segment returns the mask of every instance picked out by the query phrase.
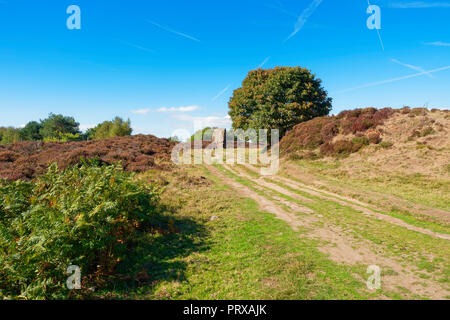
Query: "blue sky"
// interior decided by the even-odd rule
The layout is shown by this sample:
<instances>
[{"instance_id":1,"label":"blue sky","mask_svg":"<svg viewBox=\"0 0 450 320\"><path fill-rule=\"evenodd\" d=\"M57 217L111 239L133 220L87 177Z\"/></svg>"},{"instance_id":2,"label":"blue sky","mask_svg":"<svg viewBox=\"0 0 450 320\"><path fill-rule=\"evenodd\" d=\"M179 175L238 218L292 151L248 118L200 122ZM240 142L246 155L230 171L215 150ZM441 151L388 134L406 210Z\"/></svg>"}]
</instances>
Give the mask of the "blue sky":
<instances>
[{"instance_id":1,"label":"blue sky","mask_svg":"<svg viewBox=\"0 0 450 320\"><path fill-rule=\"evenodd\" d=\"M177 129L192 131L194 119L205 125L227 125L227 103L234 89L238 88L248 71L258 67L291 66L307 67L323 80L323 85L333 99L333 113L346 109L371 106L380 107L425 106L449 109L450 103L450 43L450 1L369 0L381 8L381 22L380 39L376 31L366 28L368 0L240 0L216 1L68 0L0 0L0 126L20 126L32 120L44 118L51 112L74 116L84 128L118 115L131 120L136 133L150 133L159 136L169 136ZM81 8L81 30L70 30L66 27L67 7L74 4Z\"/></svg>"}]
</instances>

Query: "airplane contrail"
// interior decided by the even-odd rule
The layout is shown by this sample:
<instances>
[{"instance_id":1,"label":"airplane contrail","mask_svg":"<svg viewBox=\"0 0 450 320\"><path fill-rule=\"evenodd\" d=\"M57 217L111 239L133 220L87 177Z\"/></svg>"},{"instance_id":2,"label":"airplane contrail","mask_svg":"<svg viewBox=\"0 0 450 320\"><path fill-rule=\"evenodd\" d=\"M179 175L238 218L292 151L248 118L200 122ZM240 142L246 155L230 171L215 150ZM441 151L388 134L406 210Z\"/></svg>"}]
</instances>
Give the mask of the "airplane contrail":
<instances>
[{"instance_id":1,"label":"airplane contrail","mask_svg":"<svg viewBox=\"0 0 450 320\"><path fill-rule=\"evenodd\" d=\"M124 41L119 40L122 44L139 49L143 51L149 52L150 53L154 53L155 51L151 49L145 47L132 43Z\"/></svg>"},{"instance_id":2,"label":"airplane contrail","mask_svg":"<svg viewBox=\"0 0 450 320\"><path fill-rule=\"evenodd\" d=\"M395 63L411 69L420 72L427 72L425 73L428 77L433 78L433 75L430 73L426 71L420 67L408 64L402 62L397 60L398 59L391 59L391 61Z\"/></svg>"},{"instance_id":3,"label":"airplane contrail","mask_svg":"<svg viewBox=\"0 0 450 320\"><path fill-rule=\"evenodd\" d=\"M200 40L194 37L178 31L168 28L157 23L153 21L149 20L147 20L147 22L152 24L157 27L168 32L184 37L197 42L201 42Z\"/></svg>"},{"instance_id":4,"label":"airplane contrail","mask_svg":"<svg viewBox=\"0 0 450 320\"><path fill-rule=\"evenodd\" d=\"M439 68L414 74L406 76L381 81L377 82L370 83L355 87L342 90L332 93L334 94L338 94L356 90L358 89L370 87L394 82L412 78L427 74L427 73L431 74L432 73L438 72L450 69L450 66L447 66Z\"/></svg>"},{"instance_id":5,"label":"airplane contrail","mask_svg":"<svg viewBox=\"0 0 450 320\"><path fill-rule=\"evenodd\" d=\"M270 57L266 57L263 62L260 63L260 65L258 65L257 69L261 68L269 61Z\"/></svg>"},{"instance_id":6,"label":"airplane contrail","mask_svg":"<svg viewBox=\"0 0 450 320\"><path fill-rule=\"evenodd\" d=\"M304 10L298 18L296 23L294 27L294 31L284 40L284 42L288 41L291 38L301 30L307 21L310 16L314 13L317 8L322 2L324 0L313 0L311 4Z\"/></svg>"},{"instance_id":7,"label":"airplane contrail","mask_svg":"<svg viewBox=\"0 0 450 320\"><path fill-rule=\"evenodd\" d=\"M217 94L217 95L211 100L214 101L222 95L229 89L231 85L229 85L226 87Z\"/></svg>"}]
</instances>

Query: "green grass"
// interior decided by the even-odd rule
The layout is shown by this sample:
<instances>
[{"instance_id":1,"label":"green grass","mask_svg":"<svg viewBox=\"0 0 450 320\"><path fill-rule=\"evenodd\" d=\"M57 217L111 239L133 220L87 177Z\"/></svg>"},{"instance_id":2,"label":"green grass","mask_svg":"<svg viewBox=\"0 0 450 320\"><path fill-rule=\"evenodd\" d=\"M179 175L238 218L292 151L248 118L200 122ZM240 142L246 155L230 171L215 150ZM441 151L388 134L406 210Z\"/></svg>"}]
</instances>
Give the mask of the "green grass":
<instances>
[{"instance_id":1,"label":"green grass","mask_svg":"<svg viewBox=\"0 0 450 320\"><path fill-rule=\"evenodd\" d=\"M153 251L149 259L152 263L147 267L147 272L151 280L131 286L121 286L105 289L97 293L98 297L146 299L361 299L373 297L375 294L367 292L364 283L352 276L356 274L365 277L365 269L360 266L339 265L328 259L326 255L317 250L317 243L302 236L301 232L294 231L284 222L275 218L272 214L260 211L255 201L237 196L235 191L226 186L215 177L196 167L189 174L206 176L210 182L193 187L184 184L179 179L167 176L166 199L171 205L175 203L176 211L171 213L176 221L183 220L191 221L191 223L175 225L181 233L164 239L164 243L158 243L158 247L165 248L174 246L178 243L177 249ZM212 215L219 217L210 221ZM192 229L194 222L197 227Z\"/></svg>"},{"instance_id":2,"label":"green grass","mask_svg":"<svg viewBox=\"0 0 450 320\"><path fill-rule=\"evenodd\" d=\"M390 223L365 216L359 211L333 201L324 199L308 194L301 190L295 189L273 179L266 178L267 181L278 185L290 191L313 200L315 202L303 202L288 196L266 188L265 195L269 198L274 195L278 196L295 203L306 206L313 210L317 214L322 215L330 224L340 226L345 230L351 230L351 235L356 239L368 240L378 249L382 245L385 257L397 257L403 261L416 266L420 270L424 270L431 273L438 281L447 283L450 278L449 256L450 248L448 241L443 239L439 239L394 225ZM247 179L241 176L237 176L230 172L228 174L250 188L254 188L254 183ZM386 293L393 298L392 293Z\"/></svg>"},{"instance_id":3,"label":"green grass","mask_svg":"<svg viewBox=\"0 0 450 320\"><path fill-rule=\"evenodd\" d=\"M343 186L355 193L358 193L362 190L376 192L380 194L392 195L409 202L423 205L434 208L450 211L450 181L446 179L440 179L420 174L401 174L393 172L381 172L375 177L367 177L363 175L355 174L350 175L349 173L341 169L339 162L297 160L292 162L298 166L333 186ZM378 172L377 167L368 167L366 171Z\"/></svg>"},{"instance_id":4,"label":"green grass","mask_svg":"<svg viewBox=\"0 0 450 320\"><path fill-rule=\"evenodd\" d=\"M336 263L318 249L323 243L309 239L305 228L295 231L285 222L278 219L272 214L261 211L255 201L241 196L202 167L183 167L180 171L170 172L149 172L141 177L150 181L156 181L165 186L161 202L167 206L166 219L173 219L173 229L177 231L167 235L149 236L146 261L144 271L147 276L134 281L118 282L95 293L96 298L131 299L361 299L387 297L395 299L411 298L427 298L412 295L400 288L394 292L383 289L370 293L365 286L367 265L349 265ZM324 200L270 179L266 179L313 201L305 203L265 187L256 188L255 183L245 177L234 174L221 166L216 166L222 173L270 200L276 201L275 196L311 208L316 215L322 215L325 222L341 227L349 236L353 237L355 246L369 244L370 248L383 249L379 254L399 260L402 264L416 266L418 275L425 280L431 278L444 284L449 284L450 272L447 241L416 233L394 225L365 216L356 210L329 200ZM387 267L381 266L386 275L396 273ZM246 170L253 178L258 175ZM218 217L211 221L212 216Z\"/></svg>"},{"instance_id":5,"label":"green grass","mask_svg":"<svg viewBox=\"0 0 450 320\"><path fill-rule=\"evenodd\" d=\"M432 231L445 234L450 234L450 226L444 225L427 220L429 218L426 216L419 216L419 218L410 214L409 212L393 208L389 211L382 211L375 209L371 207L358 204L358 206L371 210L375 212L391 216L399 219L411 225L431 230ZM288 186L281 182L277 179L273 179L265 178L267 181L282 187L288 190L296 192L306 197L312 197L308 193L294 189ZM248 174L253 177L259 177L258 173L243 166L239 167L244 170ZM318 192L327 197L331 198L338 199L337 197L318 191ZM339 198L339 201L343 201L350 204L355 204L350 201L345 199ZM246 183L245 181L241 180L240 183ZM296 180L291 177L291 179Z\"/></svg>"}]
</instances>

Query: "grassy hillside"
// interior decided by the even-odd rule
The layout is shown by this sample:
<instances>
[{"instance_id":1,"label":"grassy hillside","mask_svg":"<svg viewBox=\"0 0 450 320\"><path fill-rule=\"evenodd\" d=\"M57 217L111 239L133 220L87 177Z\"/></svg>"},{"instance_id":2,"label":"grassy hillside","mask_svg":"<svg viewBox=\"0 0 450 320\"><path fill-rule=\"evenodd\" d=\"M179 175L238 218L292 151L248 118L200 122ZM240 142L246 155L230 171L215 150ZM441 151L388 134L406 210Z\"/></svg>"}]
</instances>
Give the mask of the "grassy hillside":
<instances>
[{"instance_id":1,"label":"grassy hillside","mask_svg":"<svg viewBox=\"0 0 450 320\"><path fill-rule=\"evenodd\" d=\"M281 140L282 157L280 171L273 176L261 176L258 165L189 165L175 166L168 161L173 143L150 136L137 136L86 143L14 144L3 148L0 154L0 173L16 173L20 181L0 180L0 195L0 294L12 298L141 299L450 299L450 231L449 112L405 108L401 110L371 109L347 111L337 116L317 118L297 126ZM72 292L65 287L66 268L70 263L82 266L82 290ZM367 268L374 265L381 267L381 288L369 290ZM43 159L58 158L65 169L59 171L54 165L44 174L47 164ZM79 165L80 155L99 159L95 164ZM109 165L121 159L126 170ZM34 170L27 176L27 168Z\"/></svg>"}]
</instances>

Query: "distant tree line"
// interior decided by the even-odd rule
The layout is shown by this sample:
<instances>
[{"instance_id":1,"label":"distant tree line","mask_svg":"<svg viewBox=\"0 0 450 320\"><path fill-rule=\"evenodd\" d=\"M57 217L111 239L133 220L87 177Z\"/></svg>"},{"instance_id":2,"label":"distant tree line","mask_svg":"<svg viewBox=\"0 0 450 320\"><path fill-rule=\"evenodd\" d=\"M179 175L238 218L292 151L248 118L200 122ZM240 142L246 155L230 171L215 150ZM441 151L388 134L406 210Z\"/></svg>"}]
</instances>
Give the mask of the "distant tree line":
<instances>
[{"instance_id":1,"label":"distant tree line","mask_svg":"<svg viewBox=\"0 0 450 320\"><path fill-rule=\"evenodd\" d=\"M0 127L0 144L6 144L24 141L42 141L47 142L51 141L56 142L79 141L95 139L104 139L112 137L131 135L132 131L130 120L124 121L121 117L116 117L111 121L105 121L99 124L95 127L82 132L79 127L79 123L72 117L51 113L47 118L39 121L32 121L26 124L23 128L5 127Z\"/></svg>"}]
</instances>

